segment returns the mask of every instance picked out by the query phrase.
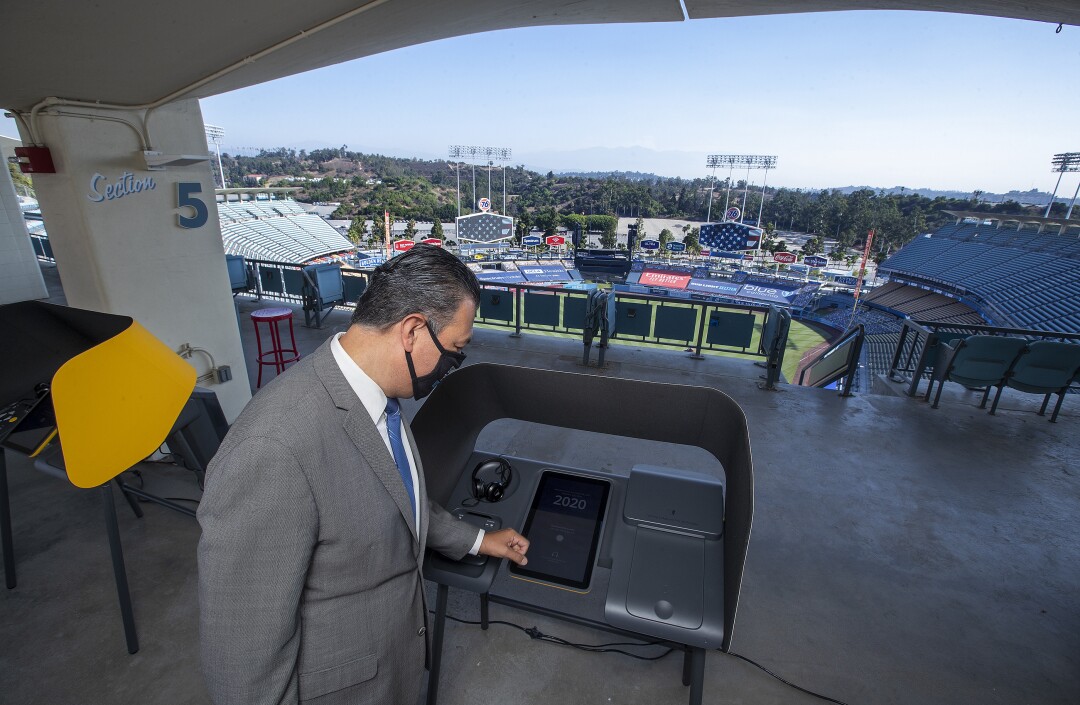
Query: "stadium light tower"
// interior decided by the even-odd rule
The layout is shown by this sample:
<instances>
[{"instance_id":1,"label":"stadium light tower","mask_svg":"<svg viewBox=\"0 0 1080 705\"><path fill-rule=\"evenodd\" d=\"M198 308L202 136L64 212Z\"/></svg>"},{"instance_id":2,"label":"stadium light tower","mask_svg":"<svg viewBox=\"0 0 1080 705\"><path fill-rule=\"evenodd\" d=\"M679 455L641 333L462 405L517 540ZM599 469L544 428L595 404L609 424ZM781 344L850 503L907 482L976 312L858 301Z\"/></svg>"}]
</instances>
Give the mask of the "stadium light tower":
<instances>
[{"instance_id":1,"label":"stadium light tower","mask_svg":"<svg viewBox=\"0 0 1080 705\"><path fill-rule=\"evenodd\" d=\"M1052 172L1058 172L1059 176L1049 203L1048 204L1044 217L1049 217L1052 206L1056 198L1056 194L1062 178L1063 174L1067 172L1080 172L1080 152L1072 152L1055 154L1052 160ZM1066 217L1066 221L1070 218L1078 193L1080 193L1080 183L1078 183L1077 190L1071 202Z\"/></svg>"},{"instance_id":2,"label":"stadium light tower","mask_svg":"<svg viewBox=\"0 0 1080 705\"><path fill-rule=\"evenodd\" d=\"M204 127L207 138L215 145L221 185L223 189L226 187L221 158L221 151L220 147L225 135L224 128L217 126L205 124Z\"/></svg>"},{"instance_id":3,"label":"stadium light tower","mask_svg":"<svg viewBox=\"0 0 1080 705\"><path fill-rule=\"evenodd\" d=\"M475 210L477 200L476 196L475 169L476 161L481 160L487 162L488 170L488 195L489 201L491 194L490 171L494 161L504 162L511 160L511 149L498 147L482 146L453 145L449 147L449 158L465 159L469 161L472 168L472 193L473 203L472 208ZM506 206L505 183L505 168L503 178L503 212L505 213Z\"/></svg>"},{"instance_id":4,"label":"stadium light tower","mask_svg":"<svg viewBox=\"0 0 1080 705\"><path fill-rule=\"evenodd\" d=\"M749 173L751 169L764 169L766 180L768 170L776 166L778 157L774 155L749 155L716 154L707 156L706 167L714 170L725 165L729 166L729 177L727 183L725 202L725 218L730 199L731 175L736 166L747 168L747 177L744 190L743 212L745 210L748 193L749 179ZM711 201L712 193L710 189L710 204L707 219L711 216ZM762 207L764 199L765 185L763 179L762 198ZM762 210L759 206L758 224L759 228ZM740 218L740 223L745 216L744 212Z\"/></svg>"},{"instance_id":5,"label":"stadium light tower","mask_svg":"<svg viewBox=\"0 0 1080 705\"><path fill-rule=\"evenodd\" d=\"M454 168L456 176L457 217L461 217L460 186L460 177L461 159L463 158L465 147L460 145L450 145L448 148L448 158L456 160Z\"/></svg>"},{"instance_id":6,"label":"stadium light tower","mask_svg":"<svg viewBox=\"0 0 1080 705\"><path fill-rule=\"evenodd\" d=\"M715 170L720 164L719 159L720 155L707 155L706 167L711 169L710 183L708 204L707 213L707 223L711 222L711 210L715 181Z\"/></svg>"},{"instance_id":7,"label":"stadium light tower","mask_svg":"<svg viewBox=\"0 0 1080 705\"><path fill-rule=\"evenodd\" d=\"M489 166L493 161L508 162L511 160L511 148L487 147L486 150L486 155L489 161ZM500 168L502 172L503 182L503 201L502 214L506 215L506 182L505 165L501 165ZM490 170L489 172L489 200L490 198Z\"/></svg>"}]
</instances>

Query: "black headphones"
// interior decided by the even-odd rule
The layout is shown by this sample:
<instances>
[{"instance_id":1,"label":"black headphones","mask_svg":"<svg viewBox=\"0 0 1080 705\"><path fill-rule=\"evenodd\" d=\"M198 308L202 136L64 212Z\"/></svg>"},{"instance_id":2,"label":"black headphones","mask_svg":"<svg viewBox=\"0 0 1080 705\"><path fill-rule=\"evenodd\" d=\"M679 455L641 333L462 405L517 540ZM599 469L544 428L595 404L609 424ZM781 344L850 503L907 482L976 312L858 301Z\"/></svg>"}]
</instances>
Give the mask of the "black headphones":
<instances>
[{"instance_id":1,"label":"black headphones","mask_svg":"<svg viewBox=\"0 0 1080 705\"><path fill-rule=\"evenodd\" d=\"M495 457L478 463L472 473L472 494L477 500L489 502L497 502L503 499L512 479L512 467L506 459L501 457ZM487 482L480 477L482 473L496 472L499 480L492 482Z\"/></svg>"}]
</instances>

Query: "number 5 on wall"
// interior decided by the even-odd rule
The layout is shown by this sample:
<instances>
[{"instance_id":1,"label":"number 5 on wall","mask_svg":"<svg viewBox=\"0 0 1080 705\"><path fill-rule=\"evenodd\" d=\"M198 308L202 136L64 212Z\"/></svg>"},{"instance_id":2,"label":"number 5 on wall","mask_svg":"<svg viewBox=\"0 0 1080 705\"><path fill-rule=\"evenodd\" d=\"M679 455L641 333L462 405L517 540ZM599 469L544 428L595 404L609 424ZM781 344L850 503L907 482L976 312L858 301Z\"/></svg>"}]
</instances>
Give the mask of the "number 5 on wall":
<instances>
[{"instance_id":1,"label":"number 5 on wall","mask_svg":"<svg viewBox=\"0 0 1080 705\"><path fill-rule=\"evenodd\" d=\"M192 208L193 216L189 217L178 212L177 217L179 227L188 229L199 228L206 224L209 215L207 206L204 201L194 196L202 191L202 185L197 182L177 182L177 209Z\"/></svg>"}]
</instances>

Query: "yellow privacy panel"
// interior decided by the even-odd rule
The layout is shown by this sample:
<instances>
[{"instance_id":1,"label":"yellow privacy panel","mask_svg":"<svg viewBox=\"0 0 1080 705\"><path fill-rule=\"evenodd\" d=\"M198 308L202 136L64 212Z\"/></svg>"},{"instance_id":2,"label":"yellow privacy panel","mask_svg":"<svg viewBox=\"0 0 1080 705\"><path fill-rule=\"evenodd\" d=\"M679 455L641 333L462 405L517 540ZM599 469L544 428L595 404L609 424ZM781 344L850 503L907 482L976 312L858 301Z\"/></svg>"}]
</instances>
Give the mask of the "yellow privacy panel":
<instances>
[{"instance_id":1,"label":"yellow privacy panel","mask_svg":"<svg viewBox=\"0 0 1080 705\"><path fill-rule=\"evenodd\" d=\"M196 373L192 367L139 324L133 320L130 327L70 359L59 368L52 380L52 394L65 463L70 481L77 486L87 488L101 485L150 455L165 440L195 385Z\"/></svg>"}]
</instances>

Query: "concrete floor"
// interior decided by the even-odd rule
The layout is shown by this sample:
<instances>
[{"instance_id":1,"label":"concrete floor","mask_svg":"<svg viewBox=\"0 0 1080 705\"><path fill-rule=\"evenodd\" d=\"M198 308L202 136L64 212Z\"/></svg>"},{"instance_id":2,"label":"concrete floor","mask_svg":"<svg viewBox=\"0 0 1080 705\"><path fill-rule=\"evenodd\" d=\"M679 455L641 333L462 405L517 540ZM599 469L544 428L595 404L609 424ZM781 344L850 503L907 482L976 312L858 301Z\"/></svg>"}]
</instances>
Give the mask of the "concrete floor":
<instances>
[{"instance_id":1,"label":"concrete floor","mask_svg":"<svg viewBox=\"0 0 1080 705\"><path fill-rule=\"evenodd\" d=\"M1033 414L1029 400L1007 393L997 417L977 409L975 394L950 388L939 409L903 396L866 395L843 399L830 392L786 386L775 392L759 390L751 362L719 358L693 362L681 353L614 346L608 369L590 373L718 387L741 404L748 418L756 477L756 514L732 648L802 686L850 703L947 704L1080 703L1080 543L1075 536L1080 507L1078 399L1069 398L1057 425ZM121 500L117 506L142 649L131 657L124 648L98 494L34 472L25 459L8 453L19 586L0 593L0 703L128 703L172 705L208 702L198 671L194 550L199 530L195 521L151 504L137 521ZM508 626L479 627L450 623L447 630L440 703L685 703L679 655L645 663L614 654L588 654L534 641ZM693 449L503 421L484 430L477 447L570 465L626 471L636 462L696 467L710 461ZM705 703L811 703L819 700L793 690L735 658L716 652L707 656ZM502 330L477 330L467 363L490 361L580 372L580 343L534 336L512 339ZM582 643L612 642L610 635L494 605L492 616ZM195 482L187 473L149 465L146 480L171 497L197 497ZM320 331L296 327L301 352L308 352L349 320L342 310ZM475 597L451 590L450 613L469 620L476 617ZM241 330L250 349L252 301L240 300Z\"/></svg>"}]
</instances>

